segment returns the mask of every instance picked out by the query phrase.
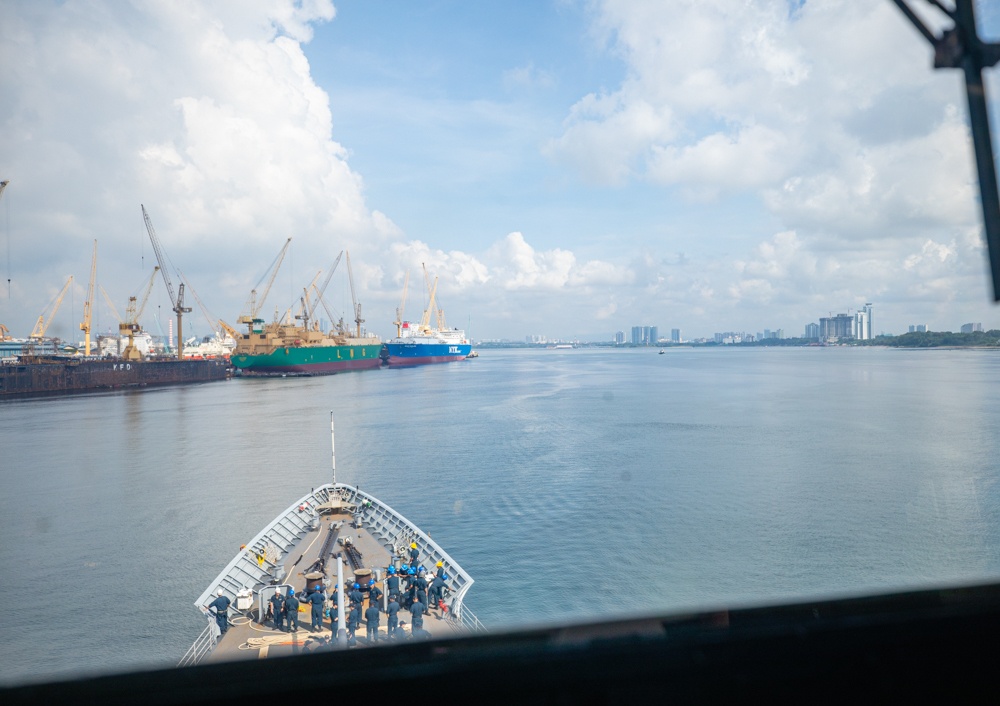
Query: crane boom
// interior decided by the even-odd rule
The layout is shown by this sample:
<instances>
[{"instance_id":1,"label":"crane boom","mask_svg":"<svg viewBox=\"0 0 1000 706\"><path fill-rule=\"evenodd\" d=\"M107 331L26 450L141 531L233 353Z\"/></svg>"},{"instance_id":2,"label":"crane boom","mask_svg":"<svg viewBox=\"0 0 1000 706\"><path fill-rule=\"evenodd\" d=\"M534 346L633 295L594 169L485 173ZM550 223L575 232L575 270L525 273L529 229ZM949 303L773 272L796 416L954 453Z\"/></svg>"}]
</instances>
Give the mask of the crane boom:
<instances>
[{"instance_id":1,"label":"crane boom","mask_svg":"<svg viewBox=\"0 0 1000 706\"><path fill-rule=\"evenodd\" d=\"M244 307L248 314L239 317L238 323L244 323L248 325L252 331L253 323L258 317L259 312L264 303L288 249L292 238L289 236L275 260L255 287L251 290L249 299ZM258 300L257 294L257 290L261 283L267 277L267 283Z\"/></svg>"},{"instance_id":2,"label":"crane boom","mask_svg":"<svg viewBox=\"0 0 1000 706\"><path fill-rule=\"evenodd\" d=\"M120 324L123 321L121 316L118 312L110 297L102 285L97 285L100 291L104 297L106 302L114 315Z\"/></svg>"},{"instance_id":3,"label":"crane boom","mask_svg":"<svg viewBox=\"0 0 1000 706\"><path fill-rule=\"evenodd\" d=\"M84 331L85 337L85 355L90 357L91 351L91 336L92 306L95 290L97 245L97 239L94 240L92 263L88 291L83 310L84 311L83 320L80 325L80 329Z\"/></svg>"},{"instance_id":4,"label":"crane boom","mask_svg":"<svg viewBox=\"0 0 1000 706\"><path fill-rule=\"evenodd\" d=\"M61 303L73 280L73 276L71 274L66 283L56 297L51 305L52 309L47 320L44 320L44 312L40 315L32 332L29 336L29 338L38 340L44 338L45 334L61 304Z\"/></svg>"},{"instance_id":5,"label":"crane boom","mask_svg":"<svg viewBox=\"0 0 1000 706\"><path fill-rule=\"evenodd\" d=\"M352 296L352 302L354 310L354 320L356 324L356 335L359 339L361 336L361 324L365 321L361 316L361 305L357 302L349 252L347 252L346 262L348 270L350 287Z\"/></svg>"},{"instance_id":6,"label":"crane boom","mask_svg":"<svg viewBox=\"0 0 1000 706\"><path fill-rule=\"evenodd\" d=\"M179 359L183 359L183 343L182 324L183 314L191 311L191 307L183 307L184 286L182 282L175 297L173 285L168 273L164 256L157 236L145 207L141 205L143 215L147 230L155 252L159 267L168 291L173 310L177 317L177 329L178 343L177 350Z\"/></svg>"},{"instance_id":7,"label":"crane boom","mask_svg":"<svg viewBox=\"0 0 1000 706\"><path fill-rule=\"evenodd\" d=\"M338 255L321 287L316 290L321 298L325 291L345 251L341 251ZM312 320L317 302L314 300L308 312L309 318Z\"/></svg>"},{"instance_id":8,"label":"crane boom","mask_svg":"<svg viewBox=\"0 0 1000 706\"><path fill-rule=\"evenodd\" d=\"M425 332L430 329L430 320L431 312L435 310L435 298L438 279L436 276L432 286L429 282L429 276L426 269L426 265L422 263L424 269L425 283L427 283L429 294L429 301L427 307L423 313L420 325L420 331Z\"/></svg>"},{"instance_id":9,"label":"crane boom","mask_svg":"<svg viewBox=\"0 0 1000 706\"><path fill-rule=\"evenodd\" d=\"M404 284L400 307L397 309L396 316L396 321L393 322L397 327L397 338L401 337L401 328L403 321L403 314L405 307L405 303L407 295L409 272L407 269L404 279Z\"/></svg>"}]
</instances>

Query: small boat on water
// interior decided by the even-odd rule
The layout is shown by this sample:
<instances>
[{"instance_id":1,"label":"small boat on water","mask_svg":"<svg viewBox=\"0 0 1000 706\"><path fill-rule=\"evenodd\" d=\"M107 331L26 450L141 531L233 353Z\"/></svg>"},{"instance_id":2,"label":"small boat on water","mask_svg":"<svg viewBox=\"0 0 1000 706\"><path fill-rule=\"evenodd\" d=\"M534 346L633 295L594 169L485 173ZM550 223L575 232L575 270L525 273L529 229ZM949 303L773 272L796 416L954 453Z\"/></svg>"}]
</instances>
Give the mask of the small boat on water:
<instances>
[{"instance_id":1,"label":"small boat on water","mask_svg":"<svg viewBox=\"0 0 1000 706\"><path fill-rule=\"evenodd\" d=\"M384 609L389 592L386 582L389 572L404 572L415 546L418 564L433 573L438 566L447 577L442 603L424 619L422 628L413 629L409 612L402 603L399 615L400 629L390 639L383 619L379 637L381 641L453 636L486 631L463 601L474 580L441 546L413 523L374 496L337 480L334 454L332 482L314 489L291 504L240 550L195 602L195 607L207 617L207 625L177 666L188 666L204 662L257 659L368 644L359 638L354 645L347 644L345 591L339 590L338 612L324 613L321 630L310 630L310 613L301 613L297 632L278 631L267 618L270 599L277 593L286 594L290 590L300 595L316 590L360 585L365 607L372 604L371 585L380 587L382 597L374 602ZM228 629L223 635L209 607L221 595L229 599ZM331 412L331 446L335 449L333 416Z\"/></svg>"}]
</instances>

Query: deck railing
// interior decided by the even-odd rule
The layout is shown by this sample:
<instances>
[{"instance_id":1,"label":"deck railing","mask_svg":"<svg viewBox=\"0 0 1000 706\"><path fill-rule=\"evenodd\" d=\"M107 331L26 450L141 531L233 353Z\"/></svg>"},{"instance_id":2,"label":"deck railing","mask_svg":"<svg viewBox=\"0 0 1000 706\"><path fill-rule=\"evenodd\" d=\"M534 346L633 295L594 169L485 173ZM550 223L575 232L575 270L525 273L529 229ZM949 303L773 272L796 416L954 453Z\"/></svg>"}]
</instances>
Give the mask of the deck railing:
<instances>
[{"instance_id":1,"label":"deck railing","mask_svg":"<svg viewBox=\"0 0 1000 706\"><path fill-rule=\"evenodd\" d=\"M216 644L215 627L210 620L209 623L182 658L177 666L181 667L197 665L205 656L213 650Z\"/></svg>"}]
</instances>

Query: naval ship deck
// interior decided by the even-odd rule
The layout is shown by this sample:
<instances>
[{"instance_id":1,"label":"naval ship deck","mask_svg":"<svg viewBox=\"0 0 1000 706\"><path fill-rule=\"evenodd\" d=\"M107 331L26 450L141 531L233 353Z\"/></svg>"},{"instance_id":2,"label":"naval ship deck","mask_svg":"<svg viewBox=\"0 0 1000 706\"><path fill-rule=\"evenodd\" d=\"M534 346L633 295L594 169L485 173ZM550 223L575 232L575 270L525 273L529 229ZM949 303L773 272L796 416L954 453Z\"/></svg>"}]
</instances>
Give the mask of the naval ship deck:
<instances>
[{"instance_id":1,"label":"naval ship deck","mask_svg":"<svg viewBox=\"0 0 1000 706\"><path fill-rule=\"evenodd\" d=\"M422 639L449 637L483 630L482 626L461 601L474 580L429 537L395 511L372 496L348 485L323 485L289 507L238 554L194 604L203 610L214 600L219 589L230 598L229 629L220 638L213 615L205 614L208 624L178 666L207 662L265 658L344 648L331 631L331 618L324 616L321 630L311 631L311 605L300 605L298 631L285 633L274 628L271 620L261 620L275 591L293 587L297 593L319 581L328 588L341 583L340 598L344 603L345 628L350 606L343 588L357 582L367 589L368 580L372 578L383 592L383 612L388 592L385 585L385 567L406 565L411 543L416 543L420 552L419 561L427 569L429 582L439 560L449 578L445 588L445 609L430 610L424 615ZM364 649L412 639L410 611L401 606L398 616L400 628L391 640L387 634L387 614L380 614L379 640L368 644L363 612L369 605L368 592L363 590L362 622L349 649ZM342 561L342 581L338 581L338 556Z\"/></svg>"}]
</instances>

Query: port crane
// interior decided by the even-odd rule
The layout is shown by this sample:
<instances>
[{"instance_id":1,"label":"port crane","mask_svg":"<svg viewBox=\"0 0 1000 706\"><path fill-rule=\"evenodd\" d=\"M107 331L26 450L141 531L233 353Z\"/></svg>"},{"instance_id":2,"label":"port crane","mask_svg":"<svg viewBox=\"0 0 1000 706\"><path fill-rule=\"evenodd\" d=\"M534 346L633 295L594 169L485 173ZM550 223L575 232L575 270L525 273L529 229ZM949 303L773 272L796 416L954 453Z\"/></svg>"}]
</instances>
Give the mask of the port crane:
<instances>
[{"instance_id":1,"label":"port crane","mask_svg":"<svg viewBox=\"0 0 1000 706\"><path fill-rule=\"evenodd\" d=\"M425 279L425 284L427 285L429 294L429 301L427 307L423 313L420 324L419 329L422 333L426 333L430 331L430 320L431 312L435 310L435 299L438 280L436 276L432 286L429 281L429 276L426 269L426 265L422 263Z\"/></svg>"},{"instance_id":2,"label":"port crane","mask_svg":"<svg viewBox=\"0 0 1000 706\"><path fill-rule=\"evenodd\" d=\"M66 283L58 294L54 299L54 303L50 303L51 312L45 321L45 311L40 315L31 333L28 338L35 340L40 340L44 338L45 334L61 304L61 303L73 280L73 276L71 274Z\"/></svg>"},{"instance_id":3,"label":"port crane","mask_svg":"<svg viewBox=\"0 0 1000 706\"><path fill-rule=\"evenodd\" d=\"M141 303L137 308L137 297L129 296L125 319L119 323L119 334L128 336L128 343L122 354L123 359L131 361L142 360L142 353L134 346L134 335L142 329L138 322L146 306L155 280L156 273L161 269L156 265L146 283Z\"/></svg>"},{"instance_id":4,"label":"port crane","mask_svg":"<svg viewBox=\"0 0 1000 706\"><path fill-rule=\"evenodd\" d=\"M361 336L361 324L365 321L361 316L361 305L357 302L349 253L348 251L346 259L353 305L356 327L356 335L359 339Z\"/></svg>"},{"instance_id":5,"label":"port crane","mask_svg":"<svg viewBox=\"0 0 1000 706\"><path fill-rule=\"evenodd\" d=\"M262 324L263 320L259 318L258 314L268 294L291 242L292 238L289 236L275 260L258 283L251 291L250 296L244 308L248 313L239 317L236 322L248 325L248 332L252 335L254 324ZM267 281L262 293L258 299L257 289L266 277Z\"/></svg>"},{"instance_id":6,"label":"port crane","mask_svg":"<svg viewBox=\"0 0 1000 706\"><path fill-rule=\"evenodd\" d=\"M160 271L164 280L172 306L177 318L177 359L183 359L183 345L182 324L183 314L193 311L190 307L184 307L184 282L179 283L178 291L175 296L173 285L168 273L161 247L150 218L144 206L141 205L142 212L147 230L155 252Z\"/></svg>"},{"instance_id":7,"label":"port crane","mask_svg":"<svg viewBox=\"0 0 1000 706\"><path fill-rule=\"evenodd\" d=\"M401 337L401 329L403 321L403 313L405 308L405 304L407 296L408 282L409 276L409 272L407 269L404 279L404 284L400 306L396 309L396 319L393 323L397 326L397 338Z\"/></svg>"},{"instance_id":8,"label":"port crane","mask_svg":"<svg viewBox=\"0 0 1000 706\"><path fill-rule=\"evenodd\" d=\"M95 238L93 248L92 263L87 296L83 308L83 320L80 325L80 329L84 332L85 338L85 355L90 357L91 351L91 334L92 306L94 295L96 273L97 241Z\"/></svg>"},{"instance_id":9,"label":"port crane","mask_svg":"<svg viewBox=\"0 0 1000 706\"><path fill-rule=\"evenodd\" d=\"M330 269L321 287L316 288L314 283L311 287L318 295L313 301L308 310L308 315L309 319L313 319L316 306L322 298L324 293L332 278L345 252L341 250Z\"/></svg>"}]
</instances>

